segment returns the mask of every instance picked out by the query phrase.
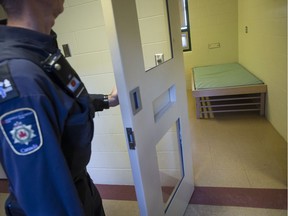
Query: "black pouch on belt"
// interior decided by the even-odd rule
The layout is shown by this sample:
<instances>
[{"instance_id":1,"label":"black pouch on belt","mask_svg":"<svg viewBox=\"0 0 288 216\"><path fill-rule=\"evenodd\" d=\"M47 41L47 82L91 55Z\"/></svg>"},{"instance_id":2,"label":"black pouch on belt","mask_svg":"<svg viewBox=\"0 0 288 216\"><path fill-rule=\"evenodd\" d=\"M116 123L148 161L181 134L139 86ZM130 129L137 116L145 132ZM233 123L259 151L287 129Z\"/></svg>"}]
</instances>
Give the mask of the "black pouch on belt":
<instances>
[{"instance_id":1,"label":"black pouch on belt","mask_svg":"<svg viewBox=\"0 0 288 216\"><path fill-rule=\"evenodd\" d=\"M25 214L19 205L17 201L13 195L11 194L10 194L5 203L5 211L7 216L26 216Z\"/></svg>"}]
</instances>

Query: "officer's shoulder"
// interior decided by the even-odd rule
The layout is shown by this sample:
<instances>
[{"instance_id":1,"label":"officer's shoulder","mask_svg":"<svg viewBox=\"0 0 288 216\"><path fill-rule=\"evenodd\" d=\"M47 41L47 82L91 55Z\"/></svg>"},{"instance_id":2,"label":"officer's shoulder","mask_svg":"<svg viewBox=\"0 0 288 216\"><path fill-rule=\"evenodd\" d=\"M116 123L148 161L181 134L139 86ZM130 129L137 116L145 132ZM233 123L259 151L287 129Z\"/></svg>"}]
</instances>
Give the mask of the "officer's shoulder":
<instances>
[{"instance_id":1,"label":"officer's shoulder","mask_svg":"<svg viewBox=\"0 0 288 216\"><path fill-rule=\"evenodd\" d=\"M7 101L14 98L19 97L19 93L21 93L25 88L33 86L42 81L39 80L45 80L41 78L44 74L42 69L36 64L31 61L24 59L14 59L10 60L7 60L0 63L0 103Z\"/></svg>"},{"instance_id":2,"label":"officer's shoulder","mask_svg":"<svg viewBox=\"0 0 288 216\"><path fill-rule=\"evenodd\" d=\"M15 98L19 97L19 92L16 86L12 75L11 74L10 66L8 61L3 61L5 62L0 63L0 104L4 102L8 101Z\"/></svg>"},{"instance_id":3,"label":"officer's shoulder","mask_svg":"<svg viewBox=\"0 0 288 216\"><path fill-rule=\"evenodd\" d=\"M39 65L32 61L27 59L12 59L10 60L2 62L5 64L8 64L9 69L13 72L16 70L17 71L25 72L27 70L31 71L29 72L38 71L42 71L42 69Z\"/></svg>"},{"instance_id":4,"label":"officer's shoulder","mask_svg":"<svg viewBox=\"0 0 288 216\"><path fill-rule=\"evenodd\" d=\"M41 83L42 81L47 80L47 75L41 67L35 63L29 60L23 59L17 59L13 60L10 60L7 65L11 75L16 81L17 79L17 85L21 84L21 87L24 82L30 83L32 85L33 85L37 83Z\"/></svg>"}]
</instances>

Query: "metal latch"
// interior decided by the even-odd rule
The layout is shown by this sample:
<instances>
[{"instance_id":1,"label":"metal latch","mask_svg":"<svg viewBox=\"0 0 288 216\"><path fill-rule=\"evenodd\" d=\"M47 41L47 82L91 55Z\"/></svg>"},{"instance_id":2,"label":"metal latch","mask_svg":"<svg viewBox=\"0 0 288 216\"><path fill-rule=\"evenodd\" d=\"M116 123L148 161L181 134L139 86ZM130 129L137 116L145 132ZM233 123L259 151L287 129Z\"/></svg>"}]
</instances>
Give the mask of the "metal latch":
<instances>
[{"instance_id":1,"label":"metal latch","mask_svg":"<svg viewBox=\"0 0 288 216\"><path fill-rule=\"evenodd\" d=\"M127 138L128 138L129 148L133 150L135 150L136 145L134 136L134 132L133 132L132 128L126 128Z\"/></svg>"}]
</instances>

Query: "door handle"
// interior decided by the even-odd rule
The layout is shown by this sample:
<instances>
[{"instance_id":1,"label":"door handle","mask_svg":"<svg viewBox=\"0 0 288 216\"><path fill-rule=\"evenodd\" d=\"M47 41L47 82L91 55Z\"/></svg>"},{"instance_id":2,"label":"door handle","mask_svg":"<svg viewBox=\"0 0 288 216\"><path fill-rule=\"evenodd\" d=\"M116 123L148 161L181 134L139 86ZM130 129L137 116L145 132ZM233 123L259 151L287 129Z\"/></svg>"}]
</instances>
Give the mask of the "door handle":
<instances>
[{"instance_id":1,"label":"door handle","mask_svg":"<svg viewBox=\"0 0 288 216\"><path fill-rule=\"evenodd\" d=\"M140 88L138 87L134 88L134 89L130 91L130 98L133 114L134 115L135 115L142 109L142 105L140 92Z\"/></svg>"}]
</instances>

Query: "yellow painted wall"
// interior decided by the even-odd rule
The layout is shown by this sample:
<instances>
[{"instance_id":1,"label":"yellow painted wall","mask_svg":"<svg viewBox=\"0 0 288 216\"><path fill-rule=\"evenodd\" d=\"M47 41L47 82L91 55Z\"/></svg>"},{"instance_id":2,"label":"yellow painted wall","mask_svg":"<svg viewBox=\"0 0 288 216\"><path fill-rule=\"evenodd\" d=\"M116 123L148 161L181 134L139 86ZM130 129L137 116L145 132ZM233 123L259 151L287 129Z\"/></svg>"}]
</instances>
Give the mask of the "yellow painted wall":
<instances>
[{"instance_id":1,"label":"yellow painted wall","mask_svg":"<svg viewBox=\"0 0 288 216\"><path fill-rule=\"evenodd\" d=\"M188 0L190 25L192 46L192 51L184 53L185 68L187 88L191 90L191 68L197 66L233 62L238 62L238 0ZM220 43L220 48L213 49L209 49L208 45L212 43Z\"/></svg>"},{"instance_id":2,"label":"yellow painted wall","mask_svg":"<svg viewBox=\"0 0 288 216\"><path fill-rule=\"evenodd\" d=\"M188 0L192 47L192 51L184 53L185 68L187 88L191 90L191 69L196 66L206 65L230 62L239 62L265 82L268 86L266 117L280 134L287 140L287 0ZM209 43L220 43L220 48L214 49L208 49ZM248 33L244 33L246 25L248 28Z\"/></svg>"},{"instance_id":3,"label":"yellow painted wall","mask_svg":"<svg viewBox=\"0 0 288 216\"><path fill-rule=\"evenodd\" d=\"M287 0L239 0L238 5L239 23L238 27L239 37L239 62L261 79L268 85L267 105L266 114L267 118L281 135L287 140ZM245 33L245 29L246 25L248 29L248 33Z\"/></svg>"}]
</instances>

